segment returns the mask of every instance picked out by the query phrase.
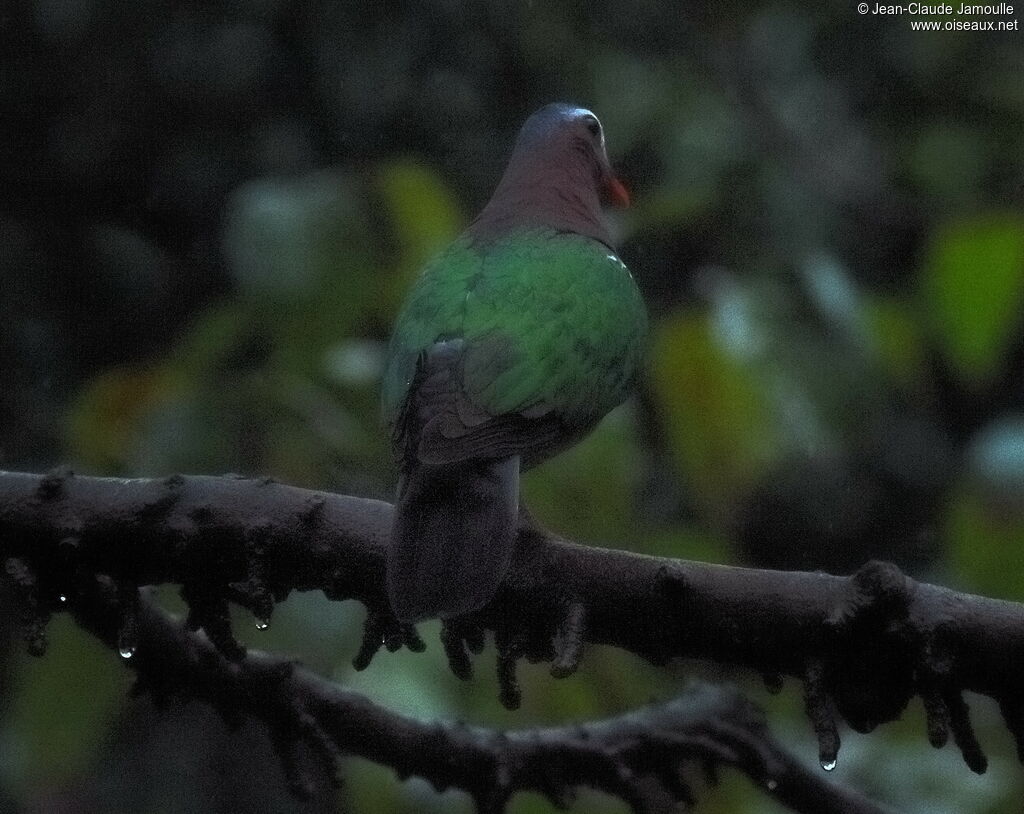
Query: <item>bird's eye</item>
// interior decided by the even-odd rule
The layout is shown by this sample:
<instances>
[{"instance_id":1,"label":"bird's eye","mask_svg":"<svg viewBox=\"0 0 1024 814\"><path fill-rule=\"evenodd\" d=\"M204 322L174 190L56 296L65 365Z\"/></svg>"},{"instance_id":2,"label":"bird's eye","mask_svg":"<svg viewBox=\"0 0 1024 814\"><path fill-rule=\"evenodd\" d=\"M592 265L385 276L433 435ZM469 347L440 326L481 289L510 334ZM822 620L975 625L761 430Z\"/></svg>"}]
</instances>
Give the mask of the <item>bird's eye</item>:
<instances>
[{"instance_id":1,"label":"bird's eye","mask_svg":"<svg viewBox=\"0 0 1024 814\"><path fill-rule=\"evenodd\" d=\"M599 122L595 119L588 119L586 126L591 135L595 137L599 136L601 132L601 128Z\"/></svg>"}]
</instances>

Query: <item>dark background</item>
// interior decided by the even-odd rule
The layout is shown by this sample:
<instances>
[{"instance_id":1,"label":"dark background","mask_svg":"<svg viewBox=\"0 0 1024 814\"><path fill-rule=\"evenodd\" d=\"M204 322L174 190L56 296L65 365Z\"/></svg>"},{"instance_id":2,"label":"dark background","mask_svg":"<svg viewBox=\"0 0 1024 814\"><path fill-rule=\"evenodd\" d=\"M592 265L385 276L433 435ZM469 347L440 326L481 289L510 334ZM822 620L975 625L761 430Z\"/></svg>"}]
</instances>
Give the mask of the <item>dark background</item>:
<instances>
[{"instance_id":1,"label":"dark background","mask_svg":"<svg viewBox=\"0 0 1024 814\"><path fill-rule=\"evenodd\" d=\"M894 560L916 577L1004 598L1024 600L1024 325L1024 43L1019 32L912 32L909 18L858 14L854 3L769 2L756 11L730 3L708 12L672 2L588 3L581 10L543 2L375 4L262 0L199 3L20 0L0 10L0 468L39 471L63 462L90 474L261 473L303 485L387 498L395 478L375 411L383 341L416 268L460 230L493 189L519 124L536 107L556 99L588 105L603 119L610 152L636 203L613 224L653 315L653 335L643 390L582 445L529 476L527 501L550 526L578 539L640 551L725 562L848 573L871 557ZM7 648L0 739L0 788L11 811L468 811L468 800L356 760L345 764L346 787L301 806L289 798L265 735L254 726L233 734L197 704L161 716L125 694L131 675L111 654L59 615L43 660ZM770 709L774 730L811 762L815 754L796 685L771 700L751 677L697 664L659 671L615 650L590 651L580 674L560 683L528 667L523 711L499 709L488 650L471 685L447 675L431 624L427 655L382 654L364 674L351 674L362 609L314 595L292 597L262 635L241 612L236 625L250 644L285 652L403 712L513 726L596 717L674 693L692 674L739 682ZM873 736L846 734L837 777L903 809L933 812L1016 812L1023 775L991 704L975 699L982 743L993 753L989 774L975 779L953 751L928 748L919 707ZM743 780L731 777L704 795L704 811L777 811ZM577 811L622 811L620 803L585 794ZM548 811L541 798L519 796L514 812Z\"/></svg>"}]
</instances>

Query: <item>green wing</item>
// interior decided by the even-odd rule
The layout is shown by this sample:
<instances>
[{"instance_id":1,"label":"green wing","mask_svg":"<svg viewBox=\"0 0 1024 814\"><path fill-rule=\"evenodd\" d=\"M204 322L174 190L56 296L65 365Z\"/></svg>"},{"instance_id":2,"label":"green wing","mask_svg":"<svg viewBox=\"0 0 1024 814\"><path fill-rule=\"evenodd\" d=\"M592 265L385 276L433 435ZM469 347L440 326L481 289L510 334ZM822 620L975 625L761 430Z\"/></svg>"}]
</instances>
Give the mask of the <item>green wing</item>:
<instances>
[{"instance_id":1,"label":"green wing","mask_svg":"<svg viewBox=\"0 0 1024 814\"><path fill-rule=\"evenodd\" d=\"M384 419L401 432L401 416L407 415L418 368L438 341L459 340L459 366L431 380L429 403L417 400L417 423L426 424L444 414L440 430L427 453L432 459L508 454L518 445L556 447L559 434L569 441L582 434L627 396L639 364L647 326L646 310L626 266L603 244L582 236L544 231L523 231L479 248L461 239L423 270L402 310L391 343L383 393Z\"/></svg>"}]
</instances>

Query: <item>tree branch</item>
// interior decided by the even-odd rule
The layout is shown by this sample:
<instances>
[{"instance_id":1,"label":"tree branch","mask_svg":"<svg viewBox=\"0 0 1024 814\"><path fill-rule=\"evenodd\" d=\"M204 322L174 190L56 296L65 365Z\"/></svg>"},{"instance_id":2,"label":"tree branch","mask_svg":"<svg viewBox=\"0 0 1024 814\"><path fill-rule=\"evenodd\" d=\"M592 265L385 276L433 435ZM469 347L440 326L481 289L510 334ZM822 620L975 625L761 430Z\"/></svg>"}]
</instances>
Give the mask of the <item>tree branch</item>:
<instances>
[{"instance_id":1,"label":"tree branch","mask_svg":"<svg viewBox=\"0 0 1024 814\"><path fill-rule=\"evenodd\" d=\"M516 791L538 791L558 805L568 805L577 786L589 786L623 798L639 812L663 812L694 800L688 766L697 762L712 778L718 765L735 766L771 796L798 812L848 812L852 814L882 814L883 808L804 769L769 736L759 711L735 691L698 684L676 699L610 719L578 725L502 732L458 723L425 723L395 714L288 661L253 651L242 661L229 660L201 634L191 633L145 599L138 601L134 620L136 639L128 663L137 673L136 691L149 692L159 705L175 694L208 702L232 725L249 716L263 721L268 727L295 792L308 793L311 775L303 760L321 760L332 777L342 754L355 754L392 767L400 777L421 776L440 791L454 786L471 794L480 812L501 812ZM113 648L121 648L122 626L121 592L110 578L97 578L81 585L71 610L79 623Z\"/></svg>"},{"instance_id":2,"label":"tree branch","mask_svg":"<svg viewBox=\"0 0 1024 814\"><path fill-rule=\"evenodd\" d=\"M504 704L515 707L519 698L514 666L520 657L551 660L555 676L572 674L585 643L611 644L660 664L677 657L710 659L755 669L774 685L782 674L800 678L824 766L833 763L839 746L833 708L860 732L898 717L914 694L923 696L930 742L939 747L952 735L973 771L985 770L985 758L971 730L964 689L995 697L1024 755L1024 705L1018 696L1024 662L1024 605L955 592L909 579L891 565L871 562L850 578L800 572L763 571L686 562L576 545L536 529L522 528L510 572L494 600L480 612L445 624L442 639L454 673L466 678L472 673L469 652L480 652L484 630L494 630ZM366 666L382 642L390 649L424 647L412 627L399 625L389 613L383 591L384 553L392 511L387 503L282 486L269 480L176 476L158 481L76 477L56 471L45 476L0 472L0 551L21 593L30 648L42 649L45 620L63 595L74 596L83 575L109 574L128 598L120 602L123 630L131 631L133 586L180 582L190 608L189 627L202 628L219 651L238 661L244 652L231 636L225 605L230 599L266 618L288 591L322 589L330 599L359 599L368 609L366 635L355 666Z\"/></svg>"}]
</instances>

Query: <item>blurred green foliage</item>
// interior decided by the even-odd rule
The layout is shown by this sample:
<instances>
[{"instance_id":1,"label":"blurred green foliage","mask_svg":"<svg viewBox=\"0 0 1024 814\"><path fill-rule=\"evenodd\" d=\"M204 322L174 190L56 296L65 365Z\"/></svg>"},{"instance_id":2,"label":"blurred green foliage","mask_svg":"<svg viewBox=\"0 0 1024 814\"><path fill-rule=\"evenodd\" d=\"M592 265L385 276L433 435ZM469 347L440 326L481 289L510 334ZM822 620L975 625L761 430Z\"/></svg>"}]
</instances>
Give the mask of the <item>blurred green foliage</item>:
<instances>
[{"instance_id":1,"label":"blurred green foliage","mask_svg":"<svg viewBox=\"0 0 1024 814\"><path fill-rule=\"evenodd\" d=\"M517 126L533 108L557 98L589 103L603 119L610 149L636 200L613 224L655 319L642 397L616 411L582 444L526 476L524 493L533 513L562 534L597 544L712 561L845 570L873 557L896 560L919 578L1024 601L1024 191L1024 49L1010 37L914 35L904 21L857 16L849 6L778 5L709 14L661 1L568 8L549 4L422 4L402 10L317 2L298 7L266 0L184 8L39 0L13 16L0 102L10 114L0 158L8 199L0 209L0 466L37 470L68 459L81 472L126 475L241 472L272 475L290 483L387 498L395 475L377 413L377 388L389 326L418 267L462 228L496 182ZM424 626L427 654L381 654L363 674L348 665L358 646L362 610L315 595L291 596L263 634L240 612L235 624L248 644L286 653L404 713L514 727L596 718L674 693L691 675L739 682L769 708L773 729L810 763L815 752L795 686L770 699L749 676L709 664L656 669L616 650L591 648L578 675L556 683L541 666L523 665L524 709L512 714L498 707L492 649L478 659L476 680L461 684L447 672L433 625ZM119 760L110 725L146 719L121 704L129 672L60 615L45 660L14 659L14 692L0 731L0 781L25 810L57 797L109 811L132 810L142 788L152 811L171 810L185 749L161 730L140 735L134 751L152 754L165 782L154 784ZM996 713L984 703L977 712L993 767L984 778L971 777L952 751L927 748L919 710L867 737L845 735L837 777L905 811L1016 812L1024 787ZM346 788L308 808L384 812L469 810L466 798L354 759L345 764ZM701 795L705 812L778 812L743 779L732 775ZM225 777L208 787L188 781L194 811L217 810L217 794L252 781ZM584 793L575 811L622 812L621 802ZM513 812L550 811L542 797L520 796ZM225 759L213 733L196 750Z\"/></svg>"},{"instance_id":2,"label":"blurred green foliage","mask_svg":"<svg viewBox=\"0 0 1024 814\"><path fill-rule=\"evenodd\" d=\"M941 348L950 363L968 384L975 385L988 382L1004 368L1008 351L1020 335L1024 310L1024 216L1014 215L990 215L958 220L935 232L930 256L922 272L922 294L925 299L924 311Z\"/></svg>"},{"instance_id":3,"label":"blurred green foliage","mask_svg":"<svg viewBox=\"0 0 1024 814\"><path fill-rule=\"evenodd\" d=\"M25 660L14 685L14 699L4 733L6 760L1 764L6 780L22 798L47 793L92 770L98 751L106 739L131 682L129 674L100 643L81 632L68 617L58 617L47 630L52 650L48 659Z\"/></svg>"}]
</instances>

